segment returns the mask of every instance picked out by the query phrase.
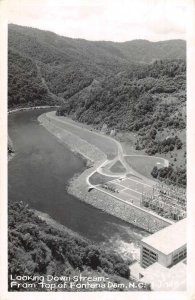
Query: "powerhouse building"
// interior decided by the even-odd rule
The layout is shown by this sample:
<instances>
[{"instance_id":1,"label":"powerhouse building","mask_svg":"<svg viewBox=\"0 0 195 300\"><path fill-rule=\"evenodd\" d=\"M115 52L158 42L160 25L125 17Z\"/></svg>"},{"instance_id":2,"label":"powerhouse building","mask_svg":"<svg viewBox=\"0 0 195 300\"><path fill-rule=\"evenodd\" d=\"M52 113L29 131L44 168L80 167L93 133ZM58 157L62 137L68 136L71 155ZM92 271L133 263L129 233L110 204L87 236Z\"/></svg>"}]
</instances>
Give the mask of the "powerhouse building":
<instances>
[{"instance_id":1,"label":"powerhouse building","mask_svg":"<svg viewBox=\"0 0 195 300\"><path fill-rule=\"evenodd\" d=\"M159 291L168 291L172 290L177 291L182 291L186 289L186 243L187 239L186 226L186 219L177 222L147 237L142 239L141 243L140 256L140 260L131 265L130 270L132 276L140 281L146 283L150 283L152 290Z\"/></svg>"},{"instance_id":2,"label":"powerhouse building","mask_svg":"<svg viewBox=\"0 0 195 300\"><path fill-rule=\"evenodd\" d=\"M141 247L140 263L143 268L146 268L156 262L166 267L170 267L170 266L175 264L180 261L186 257L186 218L180 221L157 232L143 239L142 238Z\"/></svg>"}]
</instances>

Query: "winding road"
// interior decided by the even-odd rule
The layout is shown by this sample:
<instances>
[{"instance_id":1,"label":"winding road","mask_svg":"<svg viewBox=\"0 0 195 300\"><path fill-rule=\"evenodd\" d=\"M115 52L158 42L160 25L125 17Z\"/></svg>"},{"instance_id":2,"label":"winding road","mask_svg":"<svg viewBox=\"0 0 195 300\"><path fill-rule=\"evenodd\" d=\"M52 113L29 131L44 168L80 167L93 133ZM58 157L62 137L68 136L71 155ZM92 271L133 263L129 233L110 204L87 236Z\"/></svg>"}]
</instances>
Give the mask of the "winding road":
<instances>
[{"instance_id":1,"label":"winding road","mask_svg":"<svg viewBox=\"0 0 195 300\"><path fill-rule=\"evenodd\" d=\"M69 131L81 138L94 145L102 151L106 155L110 154L111 148L116 148L111 150L116 154L112 161L107 159L105 161L101 162L99 166L91 171L86 178L86 182L89 188L93 188L102 192L120 201L147 213L170 224L175 223L170 220L160 216L153 211L149 211L132 203L127 201L116 195L100 188L99 185L95 185L91 184L89 180L92 175L97 172L105 176L113 177L113 179L120 178L126 178L126 174L130 174L139 178L139 180L143 181L142 185L147 185L151 187L157 183L149 179L132 169L125 159L123 149L121 143L111 137L88 129L80 126L75 122L64 117L60 117L55 115L55 111L46 113L47 120L52 121L52 125L59 128L63 130L62 123L64 126L64 130ZM118 174L111 173L107 172L101 167L105 167L108 164L116 162L116 161L120 161L126 170L124 173ZM164 159L165 166L169 162ZM83 133L87 133L88 134L84 136L83 138ZM93 138L98 136L98 144L97 142L97 138ZM146 157L148 155L141 155ZM101 139L103 142L102 144Z\"/></svg>"},{"instance_id":2,"label":"winding road","mask_svg":"<svg viewBox=\"0 0 195 300\"><path fill-rule=\"evenodd\" d=\"M108 156L112 151L116 156L111 160L106 159L94 172L95 173L96 171L106 176L110 176L117 177L121 176L123 177L129 174L139 177L142 180L152 186L156 183L156 182L148 178L136 171L129 165L125 159L124 154L123 148L120 142L113 138L107 135L94 131L92 131L82 126L82 127L75 122L65 117L60 117L55 115L55 111L46 113L48 119L65 125L65 130L69 130L76 135L81 138L98 148L105 154ZM106 167L106 165L112 163L113 165L116 161L120 161L126 170L124 173L118 174L111 173L106 171L105 168L103 171L102 167ZM164 164L166 167L169 163L168 160L164 159ZM139 155L140 157L144 157L148 158L148 155ZM82 136L83 131L88 135ZM90 137L97 137L98 135L98 140ZM110 144L107 148L107 144ZM59 128L63 129L62 127Z\"/></svg>"}]
</instances>

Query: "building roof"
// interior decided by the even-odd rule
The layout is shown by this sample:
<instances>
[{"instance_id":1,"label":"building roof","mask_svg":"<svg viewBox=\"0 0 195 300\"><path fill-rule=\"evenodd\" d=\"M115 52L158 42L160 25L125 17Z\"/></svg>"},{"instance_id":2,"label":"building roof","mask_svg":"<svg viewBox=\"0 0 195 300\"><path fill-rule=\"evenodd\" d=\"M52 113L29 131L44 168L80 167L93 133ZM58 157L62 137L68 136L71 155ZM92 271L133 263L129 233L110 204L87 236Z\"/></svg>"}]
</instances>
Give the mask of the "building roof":
<instances>
[{"instance_id":1,"label":"building roof","mask_svg":"<svg viewBox=\"0 0 195 300\"><path fill-rule=\"evenodd\" d=\"M157 291L182 291L186 290L186 285L187 269L185 264L182 261L177 264L171 268L167 268L156 262L147 268L142 270L142 272L140 272L143 276L141 279L141 281L146 283L150 283L151 285L152 290Z\"/></svg>"},{"instance_id":2,"label":"building roof","mask_svg":"<svg viewBox=\"0 0 195 300\"><path fill-rule=\"evenodd\" d=\"M143 242L161 252L167 255L180 248L185 245L187 240L186 223L186 218L169 226L149 236L142 239L142 243Z\"/></svg>"}]
</instances>

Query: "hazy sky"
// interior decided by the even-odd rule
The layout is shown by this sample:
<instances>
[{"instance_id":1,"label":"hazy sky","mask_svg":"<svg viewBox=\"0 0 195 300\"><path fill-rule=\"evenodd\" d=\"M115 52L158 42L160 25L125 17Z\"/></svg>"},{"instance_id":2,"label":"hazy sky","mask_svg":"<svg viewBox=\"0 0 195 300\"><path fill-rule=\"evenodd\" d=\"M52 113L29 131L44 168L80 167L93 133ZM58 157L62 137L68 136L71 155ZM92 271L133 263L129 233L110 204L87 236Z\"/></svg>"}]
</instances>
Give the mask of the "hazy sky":
<instances>
[{"instance_id":1,"label":"hazy sky","mask_svg":"<svg viewBox=\"0 0 195 300\"><path fill-rule=\"evenodd\" d=\"M90 40L102 40L125 41L135 39L147 39L153 41L172 39L185 39L186 13L187 0L8 0L8 13L9 23L18 24L52 31L65 36L76 38L82 38Z\"/></svg>"}]
</instances>

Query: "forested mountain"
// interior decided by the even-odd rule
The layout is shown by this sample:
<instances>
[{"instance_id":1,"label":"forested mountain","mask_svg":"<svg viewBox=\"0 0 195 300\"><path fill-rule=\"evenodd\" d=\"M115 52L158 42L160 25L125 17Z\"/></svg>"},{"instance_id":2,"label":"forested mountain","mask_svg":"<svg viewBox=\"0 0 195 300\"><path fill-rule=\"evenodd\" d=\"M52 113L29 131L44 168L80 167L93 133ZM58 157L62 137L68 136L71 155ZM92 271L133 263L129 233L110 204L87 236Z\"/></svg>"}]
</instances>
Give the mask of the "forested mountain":
<instances>
[{"instance_id":1,"label":"forested mountain","mask_svg":"<svg viewBox=\"0 0 195 300\"><path fill-rule=\"evenodd\" d=\"M136 40L124 43L104 42L106 41L95 42L79 39L75 39L58 36L54 33L31 28L14 25L9 25L8 43L9 49L9 106L26 103L43 103L52 101L52 95L45 90L48 86L50 92L62 98L67 99L84 88L90 85L94 79L101 80L117 73L126 71L130 71L135 68L135 63L142 64L148 63L160 59L166 59L185 58L185 42L181 40L174 40L154 43L144 40ZM32 82L28 79L32 76ZM36 89L32 88L36 84Z\"/></svg>"},{"instance_id":2,"label":"forested mountain","mask_svg":"<svg viewBox=\"0 0 195 300\"><path fill-rule=\"evenodd\" d=\"M106 62L106 65L117 63L125 64L128 61L134 63L146 62L147 63L151 62L157 59L166 59L185 58L185 41L181 40L175 40L156 42L150 42L146 40L136 40L120 43L116 42L100 41L95 42L81 39L74 39L60 36L54 33L36 29L14 25L9 25L9 46L13 47L19 51L23 52L25 51L27 55L45 63L68 63L73 61L78 62L89 62L102 65Z\"/></svg>"}]
</instances>

